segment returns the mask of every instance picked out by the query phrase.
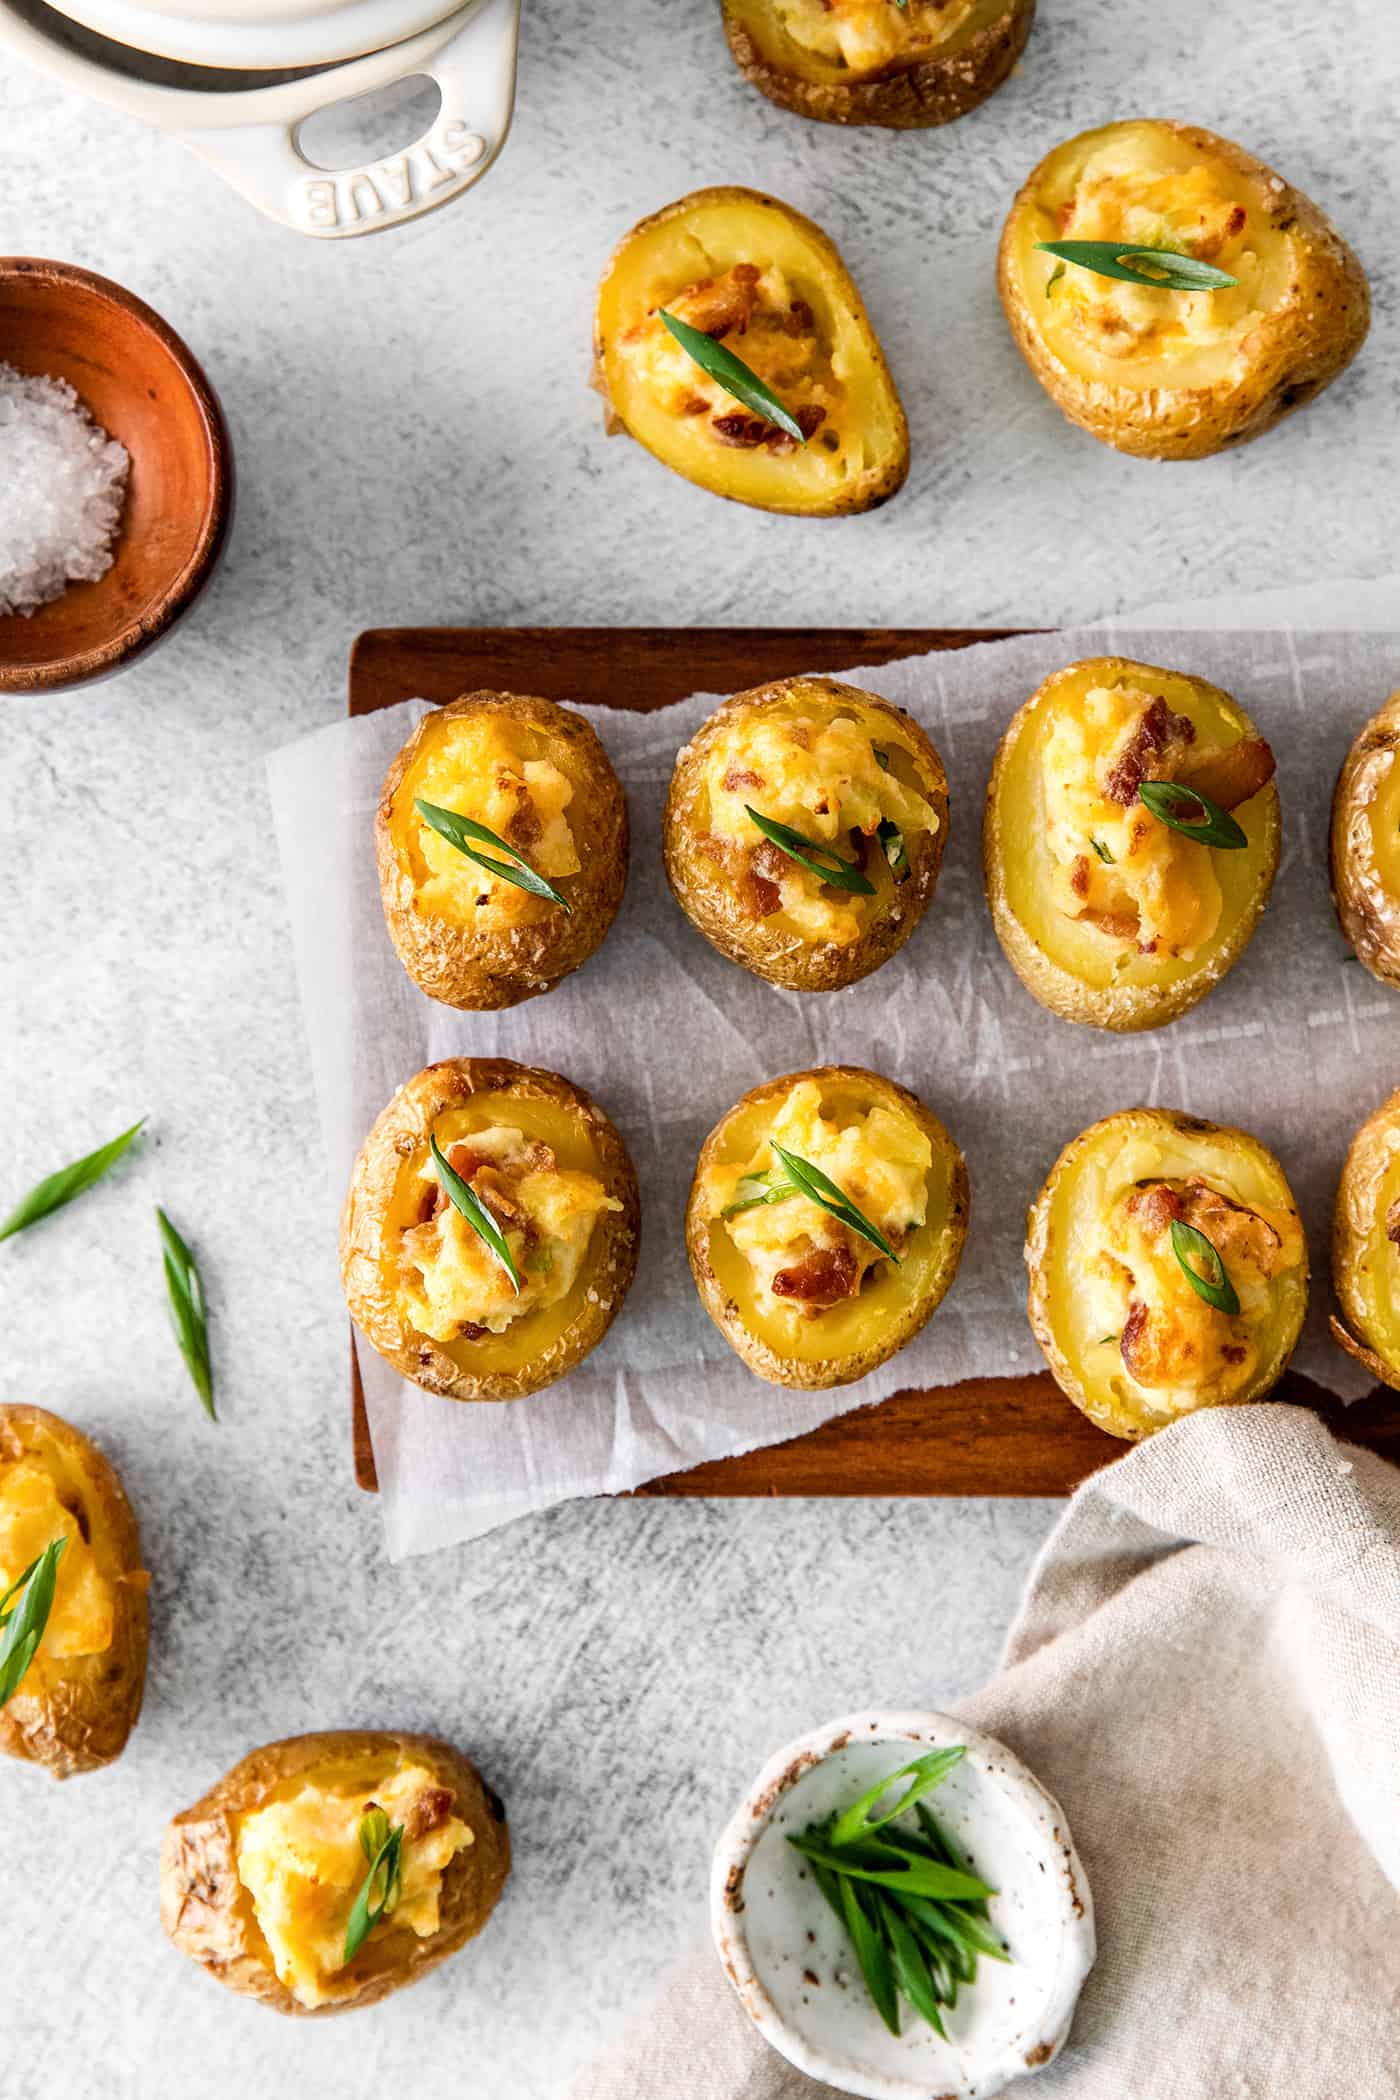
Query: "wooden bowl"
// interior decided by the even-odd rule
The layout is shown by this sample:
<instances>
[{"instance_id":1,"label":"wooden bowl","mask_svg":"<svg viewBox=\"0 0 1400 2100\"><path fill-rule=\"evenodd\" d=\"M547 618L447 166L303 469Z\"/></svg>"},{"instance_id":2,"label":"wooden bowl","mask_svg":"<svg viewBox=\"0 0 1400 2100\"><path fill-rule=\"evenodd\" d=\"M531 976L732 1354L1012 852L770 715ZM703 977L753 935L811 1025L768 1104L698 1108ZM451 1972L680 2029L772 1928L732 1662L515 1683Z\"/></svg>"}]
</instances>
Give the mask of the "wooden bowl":
<instances>
[{"instance_id":1,"label":"wooden bowl","mask_svg":"<svg viewBox=\"0 0 1400 2100\"><path fill-rule=\"evenodd\" d=\"M71 583L58 598L28 615L0 616L0 693L54 690L109 675L161 638L190 606L214 569L231 519L234 473L229 437L217 399L199 365L181 339L138 297L96 274L65 264L33 258L0 257L0 360L25 373L64 380L72 386L97 423L125 446L132 460L113 565L99 581Z\"/></svg>"}]
</instances>

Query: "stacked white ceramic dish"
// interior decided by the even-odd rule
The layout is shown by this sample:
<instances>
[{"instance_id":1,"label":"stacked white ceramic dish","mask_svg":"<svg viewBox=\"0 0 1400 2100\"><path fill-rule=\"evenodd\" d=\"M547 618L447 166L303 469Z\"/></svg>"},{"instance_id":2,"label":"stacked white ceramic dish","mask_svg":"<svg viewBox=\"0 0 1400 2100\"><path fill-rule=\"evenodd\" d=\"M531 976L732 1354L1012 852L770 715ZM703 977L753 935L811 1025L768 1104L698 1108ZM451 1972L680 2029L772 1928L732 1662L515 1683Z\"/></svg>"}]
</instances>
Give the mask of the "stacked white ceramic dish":
<instances>
[{"instance_id":1,"label":"stacked white ceramic dish","mask_svg":"<svg viewBox=\"0 0 1400 2100\"><path fill-rule=\"evenodd\" d=\"M0 47L95 99L115 104L170 134L216 169L245 197L277 222L317 238L339 239L402 225L462 194L487 172L505 140L513 108L520 0L306 0L102 0L63 0L62 13L38 0L0 0ZM389 157L333 172L317 167L299 148L298 130L316 111L420 74L435 82L442 101L429 131Z\"/></svg>"}]
</instances>

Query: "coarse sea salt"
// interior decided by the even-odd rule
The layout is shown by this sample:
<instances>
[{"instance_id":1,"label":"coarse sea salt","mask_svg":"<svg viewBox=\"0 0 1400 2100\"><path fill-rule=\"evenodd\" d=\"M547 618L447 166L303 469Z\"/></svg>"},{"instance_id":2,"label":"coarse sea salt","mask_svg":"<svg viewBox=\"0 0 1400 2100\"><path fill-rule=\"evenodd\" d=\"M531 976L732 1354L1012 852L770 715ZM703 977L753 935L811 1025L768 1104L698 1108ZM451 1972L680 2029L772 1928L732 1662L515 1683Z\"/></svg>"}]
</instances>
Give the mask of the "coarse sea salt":
<instances>
[{"instance_id":1,"label":"coarse sea salt","mask_svg":"<svg viewBox=\"0 0 1400 2100\"><path fill-rule=\"evenodd\" d=\"M0 360L0 615L28 614L59 596L71 581L99 579L111 567L130 463L125 447L97 426L71 386L60 380L21 374Z\"/></svg>"}]
</instances>

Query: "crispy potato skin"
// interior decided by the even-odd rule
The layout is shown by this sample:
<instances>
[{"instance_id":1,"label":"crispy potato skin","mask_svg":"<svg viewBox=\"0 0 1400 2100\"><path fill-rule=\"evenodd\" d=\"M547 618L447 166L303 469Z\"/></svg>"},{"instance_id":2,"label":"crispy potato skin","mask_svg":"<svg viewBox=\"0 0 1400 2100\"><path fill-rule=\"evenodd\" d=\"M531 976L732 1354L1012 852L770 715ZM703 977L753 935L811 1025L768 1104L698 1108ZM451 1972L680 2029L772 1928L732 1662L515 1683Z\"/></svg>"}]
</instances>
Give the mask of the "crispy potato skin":
<instances>
[{"instance_id":1,"label":"crispy potato skin","mask_svg":"<svg viewBox=\"0 0 1400 2100\"><path fill-rule=\"evenodd\" d=\"M697 1290L710 1317L748 1368L765 1381L800 1390L822 1390L851 1383L878 1368L917 1334L932 1316L956 1275L966 1240L970 1210L970 1189L965 1157L944 1125L917 1096L886 1077L858 1067L828 1066L774 1078L747 1092L710 1133L698 1159L686 1216L686 1246ZM929 1136L933 1151L933 1175L946 1175L948 1217L925 1289L892 1321L872 1325L857 1347L830 1359L808 1360L780 1352L745 1322L744 1308L727 1290L712 1262L702 1186L706 1170L722 1156L734 1120L746 1111L771 1101L779 1103L799 1080L814 1078L823 1088L838 1086L857 1096L863 1109L880 1103L909 1112Z\"/></svg>"},{"instance_id":2,"label":"crispy potato skin","mask_svg":"<svg viewBox=\"0 0 1400 2100\"><path fill-rule=\"evenodd\" d=\"M113 1643L102 1654L36 1662L0 1714L0 1752L41 1765L59 1780L107 1765L121 1753L141 1710L148 1646L147 1582L136 1519L115 1469L90 1440L68 1422L38 1407L0 1404L0 1465L36 1460L61 1482L60 1497L74 1512L93 1547L98 1567L114 1589Z\"/></svg>"},{"instance_id":3,"label":"crispy potato skin","mask_svg":"<svg viewBox=\"0 0 1400 2100\"><path fill-rule=\"evenodd\" d=\"M783 29L770 0L723 0L724 24L731 54L744 77L778 107L812 120L839 125L872 125L896 129L932 128L952 121L979 106L1007 79L1026 45L1035 16L1035 0L985 0L966 32L951 40L947 51L909 64L889 66L874 74L856 75L805 50Z\"/></svg>"},{"instance_id":4,"label":"crispy potato skin","mask_svg":"<svg viewBox=\"0 0 1400 2100\"><path fill-rule=\"evenodd\" d=\"M1065 1147L1029 1213L1024 1254L1029 1276L1028 1310L1031 1327L1059 1386L1078 1408L1108 1434L1130 1441L1142 1440L1163 1425L1145 1417L1131 1393L1109 1402L1089 1390L1078 1366L1065 1347L1055 1316L1053 1271L1061 1239L1057 1201L1094 1150L1106 1144L1118 1146L1137 1133L1173 1135L1191 1144L1201 1155L1201 1171L1208 1174L1210 1162L1242 1148L1276 1177L1280 1199L1297 1211L1279 1161L1252 1134L1165 1109L1138 1107L1102 1118ZM1302 1294L1295 1319L1247 1386L1218 1405L1242 1405L1264 1398L1282 1374L1296 1344L1306 1310L1306 1255Z\"/></svg>"},{"instance_id":5,"label":"crispy potato skin","mask_svg":"<svg viewBox=\"0 0 1400 2100\"><path fill-rule=\"evenodd\" d=\"M1054 149L1027 178L1006 221L999 250L998 287L1011 332L1035 377L1069 420L1118 451L1153 460L1199 460L1259 436L1319 395L1352 361L1368 334L1370 311L1369 283L1360 261L1317 206L1244 148L1199 126L1168 119L1144 119L1250 180L1266 216L1294 236L1296 278L1289 297L1254 330L1248 355L1234 373L1209 386L1112 386L1070 369L1041 329L1043 298L1034 296L1023 279L1016 254L1027 220L1035 211L1048 169L1079 140Z\"/></svg>"},{"instance_id":6,"label":"crispy potato skin","mask_svg":"<svg viewBox=\"0 0 1400 2100\"><path fill-rule=\"evenodd\" d=\"M1400 693L1394 694L1362 730L1347 755L1337 781L1332 804L1329 859L1331 892L1341 931L1367 969L1382 982L1400 987L1400 898L1388 888L1377 865L1371 826L1371 809L1377 795L1400 761Z\"/></svg>"},{"instance_id":7,"label":"crispy potato skin","mask_svg":"<svg viewBox=\"0 0 1400 2100\"><path fill-rule=\"evenodd\" d=\"M510 1870L511 1850L504 1809L469 1761L451 1745L430 1736L354 1730L319 1732L275 1742L251 1752L166 1828L160 1864L161 1923L175 1946L229 1989L291 2016L316 2018L358 2009L416 1981L482 1931L501 1893ZM329 1764L352 1773L362 1770L369 1785L398 1758L418 1760L455 1796L452 1813L471 1828L476 1842L451 1860L442 1875L439 1930L426 1940L390 1923L374 1931L347 1972L358 1986L347 1998L316 2007L303 2006L279 1980L269 1960L249 1893L237 1877L236 1820L260 1807L286 1782L313 1778Z\"/></svg>"},{"instance_id":8,"label":"crispy potato skin","mask_svg":"<svg viewBox=\"0 0 1400 2100\"><path fill-rule=\"evenodd\" d=\"M852 277L837 247L816 224L782 201L745 187L730 185L699 189L641 220L618 244L601 279L595 312L592 384L605 401L607 430L637 437L662 463L718 495L765 510L793 516L834 517L863 513L886 503L902 486L909 470L910 448L907 420L880 343ZM743 215L752 227L751 260L765 254L765 224L776 219L799 241L834 298L851 316L870 387L887 399L894 430L893 443L861 472L821 497L784 493L777 487L764 496L742 494L726 480L723 460L701 481L647 441L627 421L619 397L618 370L610 344L626 324L627 292L634 257L641 242L669 228L678 249L687 242L692 221L710 208L728 208Z\"/></svg>"},{"instance_id":9,"label":"crispy potato skin","mask_svg":"<svg viewBox=\"0 0 1400 2100\"><path fill-rule=\"evenodd\" d=\"M628 873L629 825L625 795L604 746L585 718L547 699L480 690L465 695L424 718L391 764L382 788L375 823L376 858L387 928L407 973L426 995L458 1009L491 1010L509 1007L547 991L587 960L604 940L620 905ZM538 922L507 933L478 934L423 910L407 843L418 824L409 797L400 791L420 752L455 719L499 713L546 739L576 789L568 814L583 864L578 875L559 877L557 885L573 907L571 917L552 904Z\"/></svg>"},{"instance_id":10,"label":"crispy potato skin","mask_svg":"<svg viewBox=\"0 0 1400 2100\"><path fill-rule=\"evenodd\" d=\"M1383 1199L1382 1186L1400 1148L1400 1092L1395 1092L1377 1108L1356 1133L1346 1157L1335 1200L1332 1239L1332 1281L1338 1308L1328 1319L1333 1339L1380 1382L1400 1391L1400 1352L1376 1331L1366 1299L1364 1284L1369 1245Z\"/></svg>"},{"instance_id":11,"label":"crispy potato skin","mask_svg":"<svg viewBox=\"0 0 1400 2100\"><path fill-rule=\"evenodd\" d=\"M831 679L811 677L781 680L731 697L709 718L677 756L663 817L663 848L667 878L680 907L717 951L770 983L811 993L839 989L868 975L894 954L913 933L933 896L948 836L949 800L946 774L935 746L909 714L881 698ZM828 715L853 712L876 725L885 718L912 744L922 792L938 818L937 828L910 841L910 875L854 943L844 947L831 942L798 944L764 920L751 920L722 868L701 848L706 833L699 806L703 802L705 762L713 745L739 714L783 709L794 701Z\"/></svg>"},{"instance_id":12,"label":"crispy potato skin","mask_svg":"<svg viewBox=\"0 0 1400 2100\"><path fill-rule=\"evenodd\" d=\"M428 1391L463 1401L508 1401L534 1392L564 1376L596 1346L620 1309L635 1271L640 1241L640 1203L634 1168L622 1140L609 1118L582 1089L556 1074L501 1059L456 1058L429 1066L401 1086L374 1124L356 1161L342 1215L340 1235L341 1274L349 1311L362 1333L396 1370ZM411 1327L384 1270L387 1223L402 1162L427 1144L439 1116L482 1093L559 1105L587 1136L596 1154L598 1177L624 1208L598 1217L580 1278L588 1286L567 1328L541 1352L512 1367L479 1374L459 1366L444 1346Z\"/></svg>"},{"instance_id":13,"label":"crispy potato skin","mask_svg":"<svg viewBox=\"0 0 1400 2100\"><path fill-rule=\"evenodd\" d=\"M1007 877L1007 844L1026 823L1008 788L1008 779L1022 745L1039 734L1047 707L1069 682L1086 677L1106 684L1128 676L1150 691L1187 686L1222 706L1239 725L1241 738L1257 736L1253 722L1233 698L1207 682L1183 673L1118 658L1082 660L1049 677L1017 712L999 743L985 802L983 829L983 874L995 929L1005 954L1026 988L1048 1009L1067 1020L1116 1032L1134 1032L1162 1026L1190 1010L1226 975L1247 946L1268 901L1279 860L1281 831L1278 789L1272 780L1252 801L1263 813L1264 855L1255 882L1226 942L1187 977L1167 983L1093 985L1077 977L1047 953L1013 907Z\"/></svg>"}]
</instances>

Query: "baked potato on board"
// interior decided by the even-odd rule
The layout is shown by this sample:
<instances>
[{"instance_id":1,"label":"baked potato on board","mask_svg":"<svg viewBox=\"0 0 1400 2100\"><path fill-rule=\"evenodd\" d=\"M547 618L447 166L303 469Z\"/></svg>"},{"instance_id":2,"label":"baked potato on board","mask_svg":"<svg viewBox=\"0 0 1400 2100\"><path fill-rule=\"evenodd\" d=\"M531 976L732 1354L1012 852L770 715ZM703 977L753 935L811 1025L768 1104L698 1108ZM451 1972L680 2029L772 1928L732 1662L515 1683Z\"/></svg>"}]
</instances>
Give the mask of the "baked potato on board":
<instances>
[{"instance_id":1,"label":"baked potato on board","mask_svg":"<svg viewBox=\"0 0 1400 2100\"><path fill-rule=\"evenodd\" d=\"M449 1744L425 1735L348 1730L307 1734L254 1749L167 1827L160 1863L161 1921L173 1944L228 1988L290 2015L319 2017L367 2006L418 1979L481 1932L509 1874L511 1853L504 1809L469 1761ZM359 1832L363 1816L377 1806L402 1833L399 1897L347 1965L343 1953L352 1910L370 1864Z\"/></svg>"},{"instance_id":2,"label":"baked potato on board","mask_svg":"<svg viewBox=\"0 0 1400 2100\"><path fill-rule=\"evenodd\" d=\"M584 717L548 699L478 690L426 715L391 764L384 783L375 824L376 855L387 928L408 974L427 995L459 1009L503 1008L545 992L591 956L605 937L621 902L628 870L629 828L625 795L601 740ZM466 817L496 836L564 899L562 905L488 869L461 851L420 813L419 802ZM485 859L512 867L510 855L477 840Z\"/></svg>"},{"instance_id":3,"label":"baked potato on board","mask_svg":"<svg viewBox=\"0 0 1400 2100\"><path fill-rule=\"evenodd\" d=\"M1048 678L1014 716L997 749L984 811L982 865L997 938L1020 979L1042 1004L1066 1019L1120 1032L1157 1027L1188 1011L1225 975L1246 947L1267 901L1279 860L1280 818L1272 752L1240 705L1219 688L1187 674L1116 657L1083 659ZM1238 825L1244 844L1228 851L1184 835L1151 811L1140 798L1143 786L1164 779L1200 789Z\"/></svg>"},{"instance_id":4,"label":"baked potato on board","mask_svg":"<svg viewBox=\"0 0 1400 2100\"><path fill-rule=\"evenodd\" d=\"M705 489L751 506L796 516L829 517L867 511L894 496L908 474L909 436L904 411L864 305L837 248L815 224L785 204L750 189L731 186L697 190L639 223L620 243L603 276L596 304L594 382L607 403L609 431L627 431L667 466ZM805 432L803 444L750 411L694 361L664 327L661 309L733 352L777 397Z\"/></svg>"},{"instance_id":5,"label":"baked potato on board","mask_svg":"<svg viewBox=\"0 0 1400 2100\"><path fill-rule=\"evenodd\" d=\"M12 1696L0 1711L0 1751L39 1764L59 1780L106 1765L120 1754L139 1715L144 1691L148 1638L147 1574L143 1568L138 1525L116 1471L89 1439L69 1423L38 1407L0 1404L0 1593L8 1589L57 1537L68 1540L57 1566L53 1603L39 1648Z\"/></svg>"},{"instance_id":6,"label":"baked potato on board","mask_svg":"<svg viewBox=\"0 0 1400 2100\"><path fill-rule=\"evenodd\" d=\"M892 1357L930 1319L954 1278L966 1239L970 1202L967 1168L958 1146L933 1112L909 1091L876 1073L856 1067L826 1066L769 1080L743 1096L710 1133L700 1155L687 1209L686 1238L692 1272L705 1309L744 1363L767 1382L811 1391L851 1383ZM896 1260L789 1181L775 1143L818 1171L880 1235Z\"/></svg>"},{"instance_id":7,"label":"baked potato on board","mask_svg":"<svg viewBox=\"0 0 1400 2100\"><path fill-rule=\"evenodd\" d=\"M1342 932L1365 967L1382 982L1400 986L1400 695L1397 691L1365 726L1348 752L1337 781L1331 813L1329 865L1332 897Z\"/></svg>"},{"instance_id":8,"label":"baked potato on board","mask_svg":"<svg viewBox=\"0 0 1400 2100\"><path fill-rule=\"evenodd\" d=\"M1026 1248L1031 1326L1061 1389L1101 1428L1121 1438L1138 1440L1199 1407L1247 1403L1264 1397L1282 1374L1299 1336L1307 1306L1308 1255L1297 1207L1278 1159L1250 1134L1168 1110L1140 1107L1107 1116L1066 1145L1028 1216ZM1213 1292L1209 1299L1189 1280L1192 1268Z\"/></svg>"},{"instance_id":9,"label":"baked potato on board","mask_svg":"<svg viewBox=\"0 0 1400 2100\"><path fill-rule=\"evenodd\" d=\"M853 983L880 966L908 940L932 898L948 836L948 782L937 750L912 715L876 696L834 680L808 677L783 680L731 697L703 725L677 756L662 822L667 879L682 910L719 952L771 983L804 991L830 990ZM794 835L787 850L760 826L765 822ZM862 888L833 887L822 871L846 884L857 877Z\"/></svg>"},{"instance_id":10,"label":"baked potato on board","mask_svg":"<svg viewBox=\"0 0 1400 2100\"><path fill-rule=\"evenodd\" d=\"M906 129L939 126L965 114L987 99L1010 74L1029 37L1036 0L723 0L724 24L731 52L743 76L778 106L816 121Z\"/></svg>"},{"instance_id":11,"label":"baked potato on board","mask_svg":"<svg viewBox=\"0 0 1400 2100\"><path fill-rule=\"evenodd\" d=\"M579 1088L555 1074L500 1059L453 1058L431 1065L400 1087L371 1130L356 1162L342 1215L339 1257L347 1304L358 1329L396 1370L428 1391L464 1401L510 1401L556 1381L585 1357L609 1328L632 1282L639 1247L640 1213L635 1173L622 1139L604 1112ZM503 1237L515 1264L520 1286L448 1193L430 1149L434 1139L451 1169Z\"/></svg>"},{"instance_id":12,"label":"baked potato on board","mask_svg":"<svg viewBox=\"0 0 1400 2100\"><path fill-rule=\"evenodd\" d=\"M1332 1241L1332 1279L1338 1310L1330 1316L1330 1331L1339 1345L1384 1385L1400 1391L1400 1092L1395 1092L1360 1126L1348 1150L1335 1200Z\"/></svg>"},{"instance_id":13,"label":"baked potato on board","mask_svg":"<svg viewBox=\"0 0 1400 2100\"><path fill-rule=\"evenodd\" d=\"M997 282L1012 334L1036 377L1067 418L1115 449L1149 459L1200 459L1260 435L1323 391L1354 358L1369 329L1369 287L1361 264L1317 206L1251 154L1200 126L1145 117L1114 123L1081 134L1053 150L1030 175L1011 209L1000 244ZM1121 281L1041 251L1036 243L1069 239L1178 251L1237 279L1233 287L1187 292Z\"/></svg>"}]
</instances>

